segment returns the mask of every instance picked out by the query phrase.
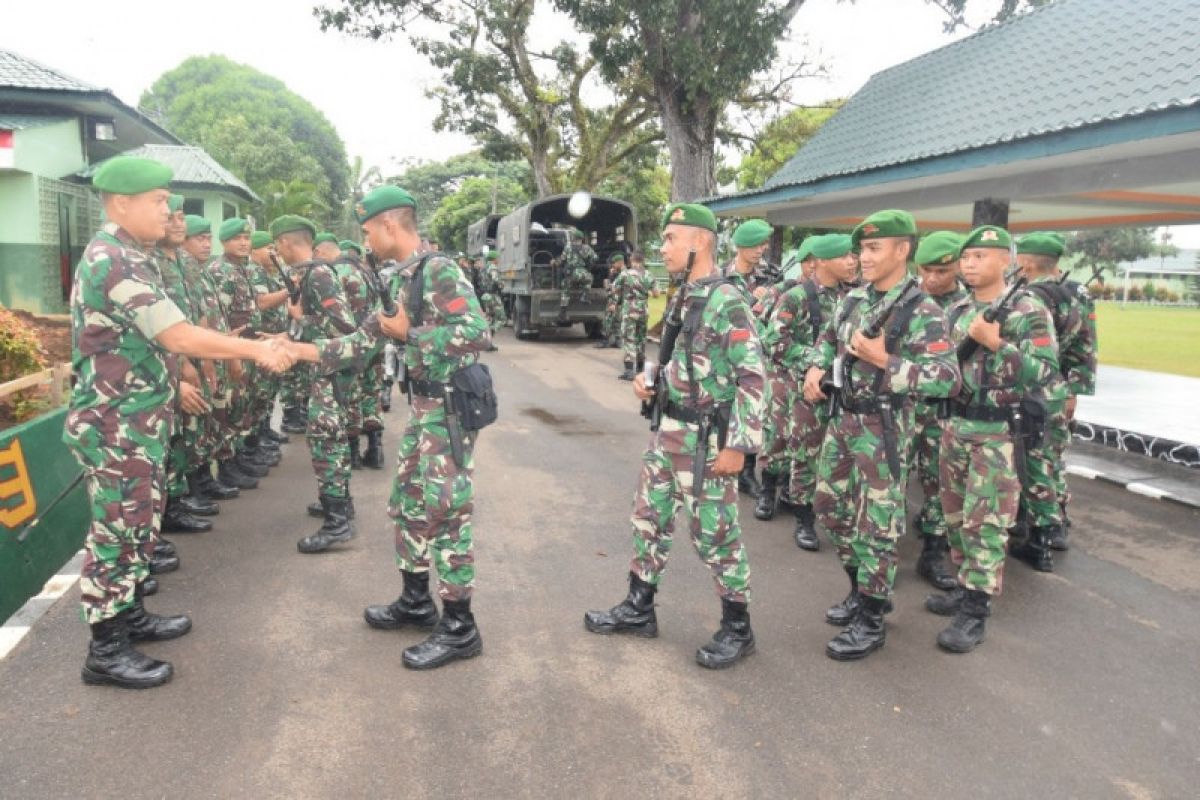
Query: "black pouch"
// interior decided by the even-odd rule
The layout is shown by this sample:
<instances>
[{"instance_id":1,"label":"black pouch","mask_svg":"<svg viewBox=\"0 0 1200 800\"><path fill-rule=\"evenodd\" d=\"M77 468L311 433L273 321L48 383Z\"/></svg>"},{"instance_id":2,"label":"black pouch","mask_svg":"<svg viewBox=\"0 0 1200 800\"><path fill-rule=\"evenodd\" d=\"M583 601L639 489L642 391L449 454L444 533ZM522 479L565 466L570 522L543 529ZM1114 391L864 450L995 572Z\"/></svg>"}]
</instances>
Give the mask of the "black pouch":
<instances>
[{"instance_id":1,"label":"black pouch","mask_svg":"<svg viewBox=\"0 0 1200 800\"><path fill-rule=\"evenodd\" d=\"M495 422L498 417L498 402L490 372L486 365L475 363L460 370L453 375L450 381L454 411L458 415L462 429L467 432L477 431Z\"/></svg>"},{"instance_id":2,"label":"black pouch","mask_svg":"<svg viewBox=\"0 0 1200 800\"><path fill-rule=\"evenodd\" d=\"M1048 414L1046 404L1040 398L1032 397L1024 397L1019 404L1022 415L1022 424L1016 433L1024 438L1026 449L1034 449L1040 447L1043 443L1046 431Z\"/></svg>"}]
</instances>

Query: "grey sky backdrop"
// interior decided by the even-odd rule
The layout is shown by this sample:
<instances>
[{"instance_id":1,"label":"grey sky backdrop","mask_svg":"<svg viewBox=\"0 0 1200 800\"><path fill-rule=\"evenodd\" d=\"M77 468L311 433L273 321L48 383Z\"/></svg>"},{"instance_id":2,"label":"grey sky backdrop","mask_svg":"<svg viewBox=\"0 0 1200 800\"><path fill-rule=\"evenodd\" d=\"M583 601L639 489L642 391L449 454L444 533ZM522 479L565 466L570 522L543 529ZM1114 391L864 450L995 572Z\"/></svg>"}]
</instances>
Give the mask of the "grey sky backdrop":
<instances>
[{"instance_id":1,"label":"grey sky backdrop","mask_svg":"<svg viewBox=\"0 0 1200 800\"><path fill-rule=\"evenodd\" d=\"M435 132L430 124L437 107L423 92L438 81L438 73L403 38L377 44L320 31L311 12L314 0L208 0L190 5L147 0L1 0L0 46L64 71L90 83L109 88L131 106L157 77L191 55L219 53L279 78L325 113L345 141L348 153L392 173L401 158L440 160L472 148L470 140L460 135ZM795 100L809 105L855 92L873 73L960 38L942 33L943 13L921 0L808 0L793 22L792 41L783 45L827 64L830 78L808 80L796 87ZM532 29L535 43L547 49L572 32L569 24L546 6ZM1200 248L1200 225L1174 228L1176 245ZM995 3L979 0L981 13Z\"/></svg>"}]
</instances>

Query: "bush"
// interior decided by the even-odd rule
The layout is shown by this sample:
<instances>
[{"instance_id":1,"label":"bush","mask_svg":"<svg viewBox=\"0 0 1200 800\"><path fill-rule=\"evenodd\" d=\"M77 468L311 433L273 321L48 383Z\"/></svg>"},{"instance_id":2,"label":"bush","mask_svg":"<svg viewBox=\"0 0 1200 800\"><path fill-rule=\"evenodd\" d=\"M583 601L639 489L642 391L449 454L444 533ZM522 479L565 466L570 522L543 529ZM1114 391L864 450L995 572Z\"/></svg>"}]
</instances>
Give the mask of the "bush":
<instances>
[{"instance_id":1,"label":"bush","mask_svg":"<svg viewBox=\"0 0 1200 800\"><path fill-rule=\"evenodd\" d=\"M46 368L46 361L35 329L20 319L7 309L0 308L0 382L6 382L41 370Z\"/></svg>"},{"instance_id":2,"label":"bush","mask_svg":"<svg viewBox=\"0 0 1200 800\"><path fill-rule=\"evenodd\" d=\"M1103 298L1107 287L1102 284L1095 283L1088 285L1087 290L1090 297L1094 300Z\"/></svg>"},{"instance_id":3,"label":"bush","mask_svg":"<svg viewBox=\"0 0 1200 800\"><path fill-rule=\"evenodd\" d=\"M1154 298L1158 303L1168 302L1171 293L1166 287L1160 286L1155 289Z\"/></svg>"},{"instance_id":4,"label":"bush","mask_svg":"<svg viewBox=\"0 0 1200 800\"><path fill-rule=\"evenodd\" d=\"M1144 298L1142 288L1135 286L1129 289L1127 300L1133 302L1141 302Z\"/></svg>"},{"instance_id":5,"label":"bush","mask_svg":"<svg viewBox=\"0 0 1200 800\"><path fill-rule=\"evenodd\" d=\"M1154 299L1156 295L1156 287L1155 283L1151 281L1147 281L1142 287L1141 292L1142 297L1147 301L1150 301Z\"/></svg>"},{"instance_id":6,"label":"bush","mask_svg":"<svg viewBox=\"0 0 1200 800\"><path fill-rule=\"evenodd\" d=\"M1102 298L1105 300L1113 300L1116 295L1116 291L1113 286L1106 284L1102 288Z\"/></svg>"}]
</instances>

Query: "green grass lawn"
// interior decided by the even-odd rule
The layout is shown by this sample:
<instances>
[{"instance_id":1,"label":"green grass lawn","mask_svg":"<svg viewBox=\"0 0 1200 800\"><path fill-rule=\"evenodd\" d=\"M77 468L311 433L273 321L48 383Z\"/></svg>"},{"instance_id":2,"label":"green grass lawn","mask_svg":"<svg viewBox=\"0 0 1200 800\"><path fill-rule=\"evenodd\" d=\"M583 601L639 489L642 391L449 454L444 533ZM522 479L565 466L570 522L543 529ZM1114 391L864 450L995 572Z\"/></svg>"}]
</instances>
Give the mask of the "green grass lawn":
<instances>
[{"instance_id":1,"label":"green grass lawn","mask_svg":"<svg viewBox=\"0 0 1200 800\"><path fill-rule=\"evenodd\" d=\"M1200 309L1134 305L1123 306L1114 302L1097 303L1097 317L1099 341L1099 360L1103 364L1190 376L1200 377Z\"/></svg>"}]
</instances>

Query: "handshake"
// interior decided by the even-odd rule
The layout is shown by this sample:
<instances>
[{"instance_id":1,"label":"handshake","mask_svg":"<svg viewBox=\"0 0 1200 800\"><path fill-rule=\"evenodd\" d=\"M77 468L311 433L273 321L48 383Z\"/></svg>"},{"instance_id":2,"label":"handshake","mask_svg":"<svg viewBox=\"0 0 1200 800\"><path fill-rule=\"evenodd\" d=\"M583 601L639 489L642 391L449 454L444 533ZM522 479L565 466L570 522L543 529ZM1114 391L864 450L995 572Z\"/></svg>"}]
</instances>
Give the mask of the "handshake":
<instances>
[{"instance_id":1,"label":"handshake","mask_svg":"<svg viewBox=\"0 0 1200 800\"><path fill-rule=\"evenodd\" d=\"M296 345L284 336L269 336L258 341L254 360L256 365L273 373L282 373L288 371L297 361L301 360Z\"/></svg>"}]
</instances>

